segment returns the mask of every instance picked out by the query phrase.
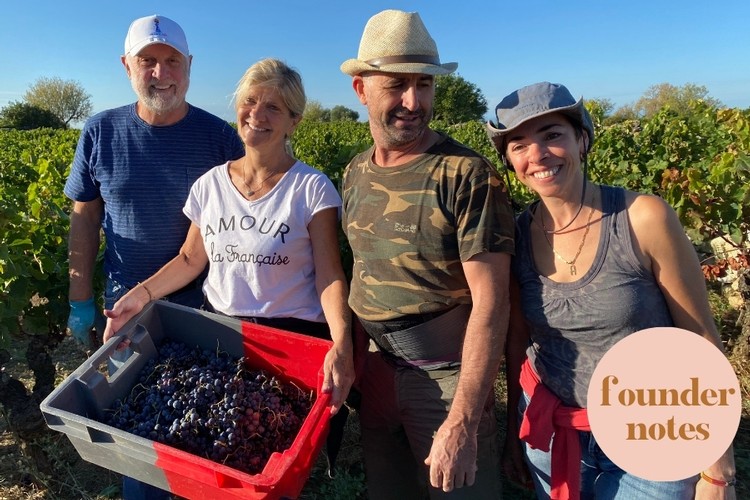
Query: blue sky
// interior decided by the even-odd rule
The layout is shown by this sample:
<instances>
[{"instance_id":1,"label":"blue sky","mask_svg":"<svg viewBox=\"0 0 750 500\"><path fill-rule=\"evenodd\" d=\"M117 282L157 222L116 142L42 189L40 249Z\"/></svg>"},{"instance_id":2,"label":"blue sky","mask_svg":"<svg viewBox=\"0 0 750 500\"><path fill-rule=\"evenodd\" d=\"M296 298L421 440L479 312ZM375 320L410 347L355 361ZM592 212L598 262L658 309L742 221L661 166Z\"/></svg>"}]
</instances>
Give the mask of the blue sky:
<instances>
[{"instance_id":1,"label":"blue sky","mask_svg":"<svg viewBox=\"0 0 750 500\"><path fill-rule=\"evenodd\" d=\"M27 88L40 77L58 77L78 81L91 94L95 112L134 101L134 96L119 59L128 25L135 18L156 13L175 19L186 31L193 59L189 102L234 122L235 118L230 95L247 66L264 57L277 57L301 71L308 96L328 108L341 104L359 112L362 120L366 115L351 89L350 78L339 71L342 61L356 56L361 34L368 17L388 7L419 12L436 42L443 62L459 62L458 74L479 87L492 110L503 96L526 84L546 80L565 84L575 96L610 99L617 107L635 102L650 86L665 82L680 86L689 83L706 86L710 95L730 107L750 108L750 1L740 0L706 2L661 0L571 0L566 3L552 0L350 1L182 1L32 0L24 2L14 0L0 3L0 107L21 99Z\"/></svg>"}]
</instances>

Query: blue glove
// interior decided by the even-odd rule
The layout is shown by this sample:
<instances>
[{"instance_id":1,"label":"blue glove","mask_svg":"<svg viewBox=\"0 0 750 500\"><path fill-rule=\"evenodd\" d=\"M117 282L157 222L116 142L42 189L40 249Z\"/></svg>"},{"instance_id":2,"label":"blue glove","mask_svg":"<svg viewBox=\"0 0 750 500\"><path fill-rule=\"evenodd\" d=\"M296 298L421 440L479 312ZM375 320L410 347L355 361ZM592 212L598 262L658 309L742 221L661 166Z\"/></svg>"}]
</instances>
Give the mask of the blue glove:
<instances>
[{"instance_id":1,"label":"blue glove","mask_svg":"<svg viewBox=\"0 0 750 500\"><path fill-rule=\"evenodd\" d=\"M89 299L81 301L70 301L70 313L67 324L68 328L75 339L86 347L91 347L90 332L94 325L96 310L93 297Z\"/></svg>"}]
</instances>

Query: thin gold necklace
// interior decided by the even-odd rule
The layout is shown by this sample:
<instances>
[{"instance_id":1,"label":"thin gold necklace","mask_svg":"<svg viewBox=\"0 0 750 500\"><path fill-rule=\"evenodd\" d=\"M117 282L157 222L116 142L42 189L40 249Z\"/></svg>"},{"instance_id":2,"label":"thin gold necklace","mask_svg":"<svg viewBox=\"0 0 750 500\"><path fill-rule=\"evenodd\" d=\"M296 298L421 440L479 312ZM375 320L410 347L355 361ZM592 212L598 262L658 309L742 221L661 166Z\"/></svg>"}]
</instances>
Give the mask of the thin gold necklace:
<instances>
[{"instance_id":1,"label":"thin gold necklace","mask_svg":"<svg viewBox=\"0 0 750 500\"><path fill-rule=\"evenodd\" d=\"M262 180L258 186L254 189L247 183L246 178L246 173L245 169L246 161L247 156L243 159L242 172L242 177L243 183L248 190L244 193L248 198L254 195L262 188L266 181L274 175L278 173L278 171L274 171Z\"/></svg>"},{"instance_id":2,"label":"thin gold necklace","mask_svg":"<svg viewBox=\"0 0 750 500\"><path fill-rule=\"evenodd\" d=\"M592 199L592 206L587 221L585 230L575 255L572 260L567 260L556 251L545 229L543 232L545 239L555 256L569 266L570 275L574 277L577 273L577 269L575 265L576 262L581 253L591 226L591 222L594 211L594 199ZM544 213L542 209L541 216L543 228L544 228Z\"/></svg>"}]
</instances>

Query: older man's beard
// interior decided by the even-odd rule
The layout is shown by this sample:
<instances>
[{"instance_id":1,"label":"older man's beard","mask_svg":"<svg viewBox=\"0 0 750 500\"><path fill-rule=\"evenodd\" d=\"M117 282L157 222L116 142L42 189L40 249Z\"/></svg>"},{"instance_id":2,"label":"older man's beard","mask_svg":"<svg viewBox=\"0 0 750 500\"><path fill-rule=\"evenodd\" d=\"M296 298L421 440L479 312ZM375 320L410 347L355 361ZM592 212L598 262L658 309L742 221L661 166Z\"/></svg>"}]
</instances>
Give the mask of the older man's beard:
<instances>
[{"instance_id":1,"label":"older man's beard","mask_svg":"<svg viewBox=\"0 0 750 500\"><path fill-rule=\"evenodd\" d=\"M403 108L397 108L388 113L387 117L387 121L381 124L385 139L388 145L394 147L410 143L418 139L428 128L432 113L431 109L429 114L422 110L416 113L410 112ZM416 116L421 119L409 128L397 128L392 123L398 114L409 115L413 117Z\"/></svg>"},{"instance_id":2,"label":"older man's beard","mask_svg":"<svg viewBox=\"0 0 750 500\"><path fill-rule=\"evenodd\" d=\"M140 102L148 109L157 114L163 114L168 113L178 108L184 103L189 83L189 76L186 75L182 85L172 82L168 82L175 85L175 92L165 95L165 93L156 91L151 88L151 85L157 83L152 81L145 85L141 85L139 81L135 78L131 78L131 85L134 91L138 96ZM164 82L158 82L163 84Z\"/></svg>"}]
</instances>

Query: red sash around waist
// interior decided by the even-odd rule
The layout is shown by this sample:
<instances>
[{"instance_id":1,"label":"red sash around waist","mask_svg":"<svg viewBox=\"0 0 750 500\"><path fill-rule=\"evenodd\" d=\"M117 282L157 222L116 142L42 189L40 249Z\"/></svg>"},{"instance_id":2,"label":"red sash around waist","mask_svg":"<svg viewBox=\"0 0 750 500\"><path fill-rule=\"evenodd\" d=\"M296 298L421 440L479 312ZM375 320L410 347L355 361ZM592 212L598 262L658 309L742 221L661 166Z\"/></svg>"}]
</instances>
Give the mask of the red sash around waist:
<instances>
[{"instance_id":1,"label":"red sash around waist","mask_svg":"<svg viewBox=\"0 0 750 500\"><path fill-rule=\"evenodd\" d=\"M523 389L530 398L530 402L524 414L519 433L519 437L533 448L548 452L552 448L551 473L551 499L556 500L578 500L580 496L580 470L581 452L578 431L590 431L586 409L563 406L561 402L540 380L527 359L521 369L520 382Z\"/></svg>"}]
</instances>

